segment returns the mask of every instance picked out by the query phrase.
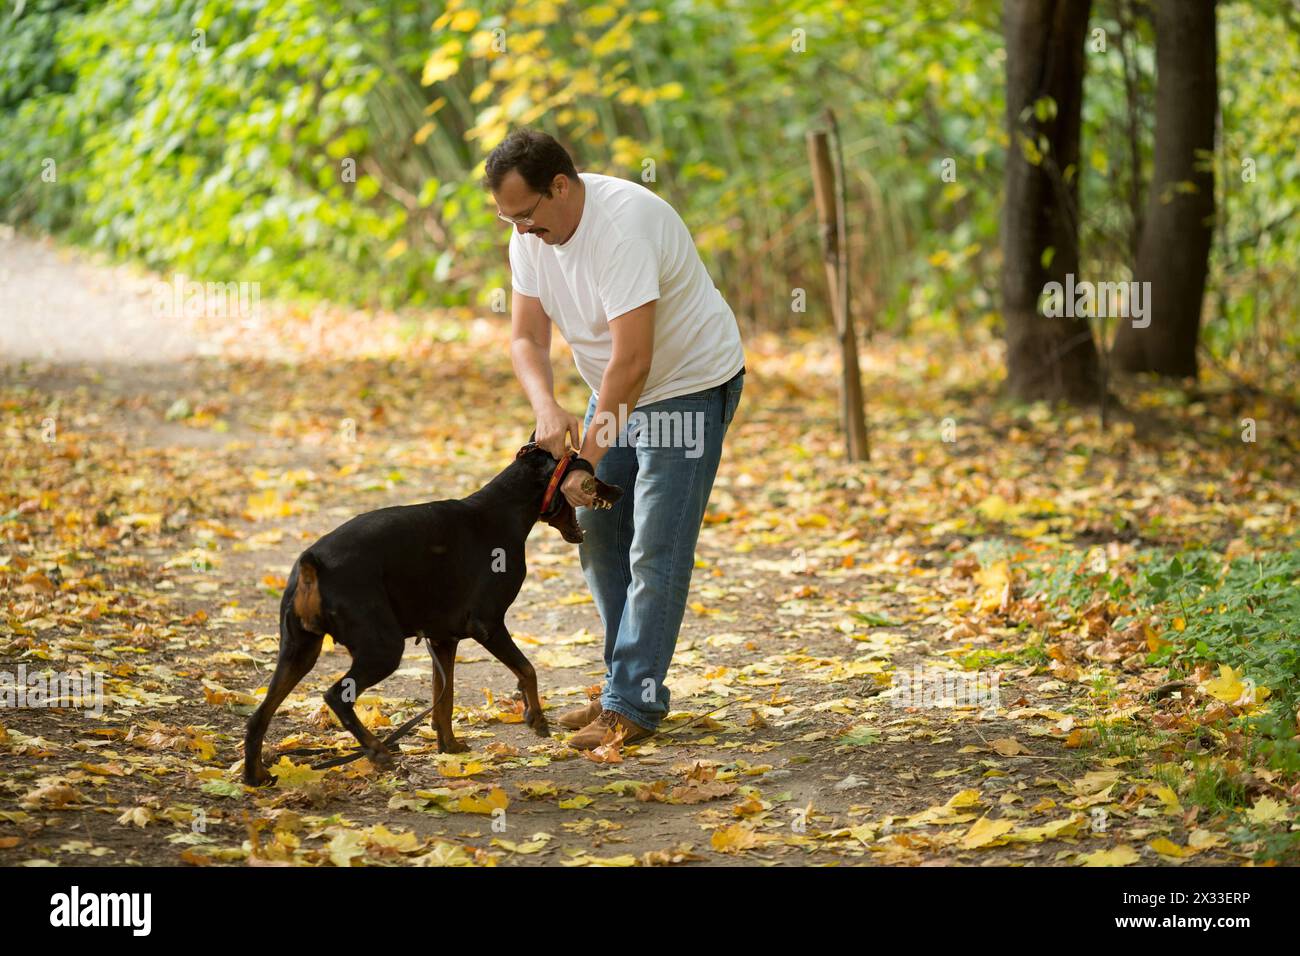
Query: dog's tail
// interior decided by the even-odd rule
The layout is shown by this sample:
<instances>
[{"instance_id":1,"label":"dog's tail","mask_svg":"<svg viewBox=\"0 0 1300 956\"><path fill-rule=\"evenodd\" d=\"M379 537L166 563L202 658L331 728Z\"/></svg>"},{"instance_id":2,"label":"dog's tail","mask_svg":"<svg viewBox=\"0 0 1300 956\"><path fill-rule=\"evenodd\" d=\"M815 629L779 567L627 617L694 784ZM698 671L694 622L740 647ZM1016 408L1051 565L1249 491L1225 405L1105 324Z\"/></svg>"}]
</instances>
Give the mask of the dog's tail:
<instances>
[{"instance_id":1,"label":"dog's tail","mask_svg":"<svg viewBox=\"0 0 1300 956\"><path fill-rule=\"evenodd\" d=\"M282 622L286 622L288 617L286 612L290 608L304 629L315 634L324 634L326 629L323 620L319 574L319 567L311 554L303 553L296 564L297 578L285 592L284 603L282 607Z\"/></svg>"}]
</instances>

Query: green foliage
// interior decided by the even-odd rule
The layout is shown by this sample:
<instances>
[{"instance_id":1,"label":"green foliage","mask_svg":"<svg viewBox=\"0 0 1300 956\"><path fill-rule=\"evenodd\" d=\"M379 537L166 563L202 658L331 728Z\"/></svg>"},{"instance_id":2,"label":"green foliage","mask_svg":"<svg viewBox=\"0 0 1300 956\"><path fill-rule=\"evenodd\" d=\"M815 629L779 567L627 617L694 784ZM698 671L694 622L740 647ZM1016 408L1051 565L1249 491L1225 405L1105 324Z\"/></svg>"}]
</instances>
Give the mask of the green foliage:
<instances>
[{"instance_id":1,"label":"green foliage","mask_svg":"<svg viewBox=\"0 0 1300 956\"><path fill-rule=\"evenodd\" d=\"M381 193L373 174L369 98L384 73L364 51L340 4L284 0L273 3L113 0L62 18L57 27L58 62L48 70L55 77L76 77L67 90L35 92L4 117L4 139L15 144L0 163L0 194L11 195L7 215L29 214L40 226L68 228L74 238L163 269L228 280L259 281L278 291L315 293L345 300L413 301L423 297L422 274L434 271L435 257L400 256L411 221L406 208ZM42 182L39 173L46 158L55 162L57 182ZM343 175L345 162L355 163L355 183ZM39 16L29 10L17 23Z\"/></svg>"},{"instance_id":2,"label":"green foliage","mask_svg":"<svg viewBox=\"0 0 1300 956\"><path fill-rule=\"evenodd\" d=\"M358 301L483 303L492 287L506 284L501 230L477 181L483 155L514 125L533 123L562 136L585 168L638 178L655 162L652 187L679 207L737 311L779 323L809 320L791 311L791 289L809 289L814 322L825 319L823 279L803 136L827 103L838 107L848 169L854 255L872 290L856 304L886 321L991 308L995 280L986 260L997 242L996 158L1000 145L998 4L943 0L926 20L888 3L815 2L793 10L732 0L707 4L532 2L441 3L268 0L125 0L61 5L43 0L1 27L10 74L62 80L12 91L0 111L0 135L16 145L0 161L0 213L163 268ZM45 156L58 163L58 188L39 180ZM341 182L339 164L356 159L357 183ZM957 181L939 181L944 158L957 162ZM508 56L491 47L495 30L505 31ZM194 29L207 31L197 50Z\"/></svg>"},{"instance_id":3,"label":"green foliage","mask_svg":"<svg viewBox=\"0 0 1300 956\"><path fill-rule=\"evenodd\" d=\"M31 0L0 19L0 215L197 278L262 281L268 292L306 293L357 302L486 304L493 289L509 283L502 251L505 235L479 182L483 157L514 125L533 124L560 136L586 169L641 179L681 210L720 286L740 315L771 325L829 323L804 136L835 107L846 161L855 310L881 327L996 320L1005 125L1004 46L998 0L939 0L921 5L871 0L806 0L798 5L647 0L381 0ZM1214 158L1224 208L1212 260L1207 345L1230 360L1294 354L1299 346L1294 318L1300 233L1299 85L1293 82L1300 36L1285 5L1236 2L1220 8L1223 150ZM1145 207L1153 131L1154 37L1129 0L1097 0L1089 31L1104 30L1106 47L1088 51L1080 206L1083 272L1118 280L1131 268L1135 217ZM808 290L808 314L791 309L794 289ZM47 158L57 164L57 185L40 179Z\"/></svg>"},{"instance_id":4,"label":"green foliage","mask_svg":"<svg viewBox=\"0 0 1300 956\"><path fill-rule=\"evenodd\" d=\"M1290 551L1224 562L1211 552L1195 552L1151 562L1143 571L1137 597L1163 606L1183 624L1182 630L1172 626L1163 636L1172 643L1152 660L1168 662L1176 671L1185 673L1200 662L1225 664L1243 672L1248 680L1270 690L1268 714L1240 718L1275 766L1300 771L1300 748L1295 743L1297 709L1300 705L1300 552Z\"/></svg>"},{"instance_id":5,"label":"green foliage","mask_svg":"<svg viewBox=\"0 0 1300 956\"><path fill-rule=\"evenodd\" d=\"M1300 253L1300 158L1294 144L1300 136L1300 84L1296 83L1295 65L1300 59L1300 26L1292 9L1287 20L1239 3L1220 11L1220 77L1226 88L1221 98L1223 117L1222 147L1215 159L1223 210L1211 255L1211 319L1205 326L1203 339L1216 354L1287 373L1300 349L1300 331L1295 320L1300 283L1294 264Z\"/></svg>"},{"instance_id":6,"label":"green foliage","mask_svg":"<svg viewBox=\"0 0 1300 956\"><path fill-rule=\"evenodd\" d=\"M1293 13L1271 2L1222 3L1218 11L1220 146L1212 162L1218 208L1206 295L1208 306L1201 339L1215 357L1284 375L1300 351L1300 331L1293 306L1300 289L1293 263L1300 252L1300 161L1293 144L1300 131L1300 84L1294 83L1295 64L1300 57L1300 28ZM1140 6L1130 0L1096 0L1089 28L1105 30L1106 50L1087 52L1080 209L1082 271L1114 281L1131 278L1138 230L1147 208L1154 140L1155 38L1150 22L1132 14Z\"/></svg>"},{"instance_id":7,"label":"green foliage","mask_svg":"<svg viewBox=\"0 0 1300 956\"><path fill-rule=\"evenodd\" d=\"M1043 649L1040 642L1031 639L1015 649L1006 651L990 649L977 650L955 658L964 670L978 670L1001 664L1044 666L1050 663L1050 659Z\"/></svg>"},{"instance_id":8,"label":"green foliage","mask_svg":"<svg viewBox=\"0 0 1300 956\"><path fill-rule=\"evenodd\" d=\"M1147 664L1167 667L1171 679L1189 678L1194 670L1232 668L1245 690L1268 688L1261 707L1246 708L1230 722L1240 732L1252 762L1289 775L1300 772L1300 742L1297 738L1297 712L1300 707L1300 550L1292 549L1227 560L1210 550L1191 550L1174 553L1154 549L1140 552L1125 564L1099 571L1087 555L1073 555L1051 567L1032 568L1029 592L1053 604L1062 618L1071 622L1079 610L1104 599L1122 613L1110 625L1119 632L1138 619L1158 622L1159 648L1147 656ZM1294 859L1300 840L1295 832L1275 833L1252 822L1241 808L1250 804L1242 774L1231 772L1216 755L1191 758L1183 800L1217 815L1227 815L1237 822L1231 832L1235 842L1256 844L1258 860ZM1184 749L1175 735L1146 726L1099 728L1098 746L1111 754L1139 757L1156 748ZM1192 724L1205 739L1223 739L1223 731ZM1171 772L1166 782L1178 790L1182 774Z\"/></svg>"},{"instance_id":9,"label":"green foliage","mask_svg":"<svg viewBox=\"0 0 1300 956\"><path fill-rule=\"evenodd\" d=\"M1172 554L1153 549L1137 555L1135 573L1121 567L1098 572L1085 556L1032 571L1030 593L1047 599L1065 618L1100 598L1114 601L1127 612L1111 625L1120 631L1137 615L1157 615L1165 626L1159 636L1164 644L1149 656L1148 663L1168 666L1173 677L1187 676L1198 664L1228 665L1256 686L1270 689L1266 710L1238 718L1260 756L1277 769L1300 770L1300 747L1294 739L1300 699L1300 552L1294 549L1226 560L1212 551L1196 550Z\"/></svg>"}]
</instances>

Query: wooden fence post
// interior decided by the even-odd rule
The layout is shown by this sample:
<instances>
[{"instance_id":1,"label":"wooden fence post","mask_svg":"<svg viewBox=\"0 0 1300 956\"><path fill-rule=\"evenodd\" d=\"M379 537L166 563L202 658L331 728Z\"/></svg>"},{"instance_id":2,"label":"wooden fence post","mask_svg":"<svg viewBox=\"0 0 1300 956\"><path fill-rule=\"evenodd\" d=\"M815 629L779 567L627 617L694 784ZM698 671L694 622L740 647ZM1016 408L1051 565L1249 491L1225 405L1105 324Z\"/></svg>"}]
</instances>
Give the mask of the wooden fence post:
<instances>
[{"instance_id":1,"label":"wooden fence post","mask_svg":"<svg viewBox=\"0 0 1300 956\"><path fill-rule=\"evenodd\" d=\"M833 313L841 355L841 421L845 437L846 458L850 461L864 461L870 458L855 331L849 308L849 283L847 229L845 217L843 169L837 183L835 165L832 161L828 132L811 129L806 135L820 229L821 242ZM829 109L827 114L832 127L835 121Z\"/></svg>"}]
</instances>

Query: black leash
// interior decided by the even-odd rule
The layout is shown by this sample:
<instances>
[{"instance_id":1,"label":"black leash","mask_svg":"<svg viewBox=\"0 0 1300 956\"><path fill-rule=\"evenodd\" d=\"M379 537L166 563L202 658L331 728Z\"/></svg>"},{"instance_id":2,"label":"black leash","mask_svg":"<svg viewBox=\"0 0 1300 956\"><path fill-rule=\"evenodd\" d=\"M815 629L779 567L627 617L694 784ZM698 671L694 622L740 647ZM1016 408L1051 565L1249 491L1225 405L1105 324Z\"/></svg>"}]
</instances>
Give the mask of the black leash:
<instances>
[{"instance_id":1,"label":"black leash","mask_svg":"<svg viewBox=\"0 0 1300 956\"><path fill-rule=\"evenodd\" d=\"M448 689L445 671L433 651L431 644L426 641L433 666L437 669L443 684L442 690L432 705L404 723L382 740L382 744L388 748L410 732L417 724L434 711ZM347 764L368 755L366 751L359 748L351 752L311 766L315 770L322 770ZM301 756L316 755L332 752L331 748L296 748L290 750L278 751L274 756ZM398 748L397 755L402 752Z\"/></svg>"},{"instance_id":2,"label":"black leash","mask_svg":"<svg viewBox=\"0 0 1300 956\"><path fill-rule=\"evenodd\" d=\"M434 653L430 643L426 641L432 662L442 680L443 688L431 706L408 720L382 740L384 746L388 748L410 732L420 721L433 712L448 689L445 671ZM752 694L728 702L703 714L698 715L685 723L659 732L660 736L670 735L691 726L718 711L733 705L753 701ZM368 754L359 748L350 752L310 766L316 771L348 764ZM296 748L277 752L275 757L317 755L331 752L331 748Z\"/></svg>"}]
</instances>

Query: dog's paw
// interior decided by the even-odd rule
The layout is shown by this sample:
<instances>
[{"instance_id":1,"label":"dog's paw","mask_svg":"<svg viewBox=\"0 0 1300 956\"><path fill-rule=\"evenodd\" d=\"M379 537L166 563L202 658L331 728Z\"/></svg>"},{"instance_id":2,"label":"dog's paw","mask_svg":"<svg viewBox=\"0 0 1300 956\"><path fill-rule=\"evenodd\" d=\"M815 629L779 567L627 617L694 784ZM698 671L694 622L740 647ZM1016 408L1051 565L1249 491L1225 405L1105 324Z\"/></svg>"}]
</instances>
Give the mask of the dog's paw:
<instances>
[{"instance_id":1,"label":"dog's paw","mask_svg":"<svg viewBox=\"0 0 1300 956\"><path fill-rule=\"evenodd\" d=\"M539 737L549 737L550 733L548 723L543 712L539 712L535 713L531 711L525 712L525 722Z\"/></svg>"},{"instance_id":2,"label":"dog's paw","mask_svg":"<svg viewBox=\"0 0 1300 956\"><path fill-rule=\"evenodd\" d=\"M468 752L471 748L459 739L454 737L444 744L440 742L439 747L440 753L461 753Z\"/></svg>"},{"instance_id":3,"label":"dog's paw","mask_svg":"<svg viewBox=\"0 0 1300 956\"><path fill-rule=\"evenodd\" d=\"M376 749L373 748L367 751L367 758L377 767L386 770L392 769L395 765L395 758L392 752L385 747L381 747Z\"/></svg>"},{"instance_id":4,"label":"dog's paw","mask_svg":"<svg viewBox=\"0 0 1300 956\"><path fill-rule=\"evenodd\" d=\"M246 763L242 776L244 785L252 787L260 787L268 785L273 782L273 777L264 764L259 761L250 765Z\"/></svg>"}]
</instances>

